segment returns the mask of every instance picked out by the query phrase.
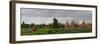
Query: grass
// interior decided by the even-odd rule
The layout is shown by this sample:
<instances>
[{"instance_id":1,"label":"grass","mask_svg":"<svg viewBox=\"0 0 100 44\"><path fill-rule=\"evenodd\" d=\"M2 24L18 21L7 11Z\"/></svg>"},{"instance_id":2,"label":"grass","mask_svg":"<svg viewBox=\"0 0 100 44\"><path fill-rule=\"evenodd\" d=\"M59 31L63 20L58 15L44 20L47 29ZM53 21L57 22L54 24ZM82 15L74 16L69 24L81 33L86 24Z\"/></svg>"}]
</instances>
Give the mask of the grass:
<instances>
[{"instance_id":1,"label":"grass","mask_svg":"<svg viewBox=\"0 0 100 44\"><path fill-rule=\"evenodd\" d=\"M54 28L56 29L48 27L37 28L37 31L33 32L32 33L32 28L28 27L26 28L21 28L21 35L36 35L49 34L60 34L67 33L65 34L70 33L85 33L92 32L92 29L88 28L78 28L70 30L67 30L63 28Z\"/></svg>"}]
</instances>

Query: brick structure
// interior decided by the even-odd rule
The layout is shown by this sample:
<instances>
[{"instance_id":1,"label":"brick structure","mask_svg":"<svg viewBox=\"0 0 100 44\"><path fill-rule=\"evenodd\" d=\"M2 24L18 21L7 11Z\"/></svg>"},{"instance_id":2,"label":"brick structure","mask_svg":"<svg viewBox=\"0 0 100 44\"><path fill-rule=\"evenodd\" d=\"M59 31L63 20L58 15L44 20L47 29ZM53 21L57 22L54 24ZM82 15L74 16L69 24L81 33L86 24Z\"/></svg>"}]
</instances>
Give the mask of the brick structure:
<instances>
[{"instance_id":1,"label":"brick structure","mask_svg":"<svg viewBox=\"0 0 100 44\"><path fill-rule=\"evenodd\" d=\"M33 32L37 31L37 27L34 25L32 28L32 32Z\"/></svg>"}]
</instances>

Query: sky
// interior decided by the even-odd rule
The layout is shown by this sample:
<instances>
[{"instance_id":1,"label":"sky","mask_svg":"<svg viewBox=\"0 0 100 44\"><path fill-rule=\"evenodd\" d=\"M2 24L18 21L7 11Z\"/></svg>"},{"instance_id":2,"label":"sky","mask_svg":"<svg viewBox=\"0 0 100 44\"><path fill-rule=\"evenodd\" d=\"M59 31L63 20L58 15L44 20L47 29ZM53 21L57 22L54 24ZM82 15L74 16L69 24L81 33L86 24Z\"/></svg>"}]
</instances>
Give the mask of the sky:
<instances>
[{"instance_id":1,"label":"sky","mask_svg":"<svg viewBox=\"0 0 100 44\"><path fill-rule=\"evenodd\" d=\"M69 10L55 9L49 9L35 8L20 8L21 13L20 11L21 17L21 23L24 22L27 24L32 24L30 23L39 24L48 24L53 22L53 18L59 19L58 20L59 23L63 23L63 24L67 22L69 22L69 24L72 20L76 22L77 23L79 23L84 20L84 21L88 23L92 23L92 11L86 10Z\"/></svg>"}]
</instances>

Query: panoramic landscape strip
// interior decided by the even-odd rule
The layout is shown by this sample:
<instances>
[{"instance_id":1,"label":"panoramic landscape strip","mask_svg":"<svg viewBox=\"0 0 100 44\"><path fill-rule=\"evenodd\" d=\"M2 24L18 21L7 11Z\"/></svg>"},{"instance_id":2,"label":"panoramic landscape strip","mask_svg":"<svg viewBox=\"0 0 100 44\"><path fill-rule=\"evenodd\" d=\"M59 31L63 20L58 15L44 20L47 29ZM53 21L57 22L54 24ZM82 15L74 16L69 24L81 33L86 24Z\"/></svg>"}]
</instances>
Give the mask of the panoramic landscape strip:
<instances>
[{"instance_id":1,"label":"panoramic landscape strip","mask_svg":"<svg viewBox=\"0 0 100 44\"><path fill-rule=\"evenodd\" d=\"M25 8L21 8L21 35L35 35L50 34L60 34L67 33L65 34L72 33L87 33L92 32L92 12L91 11L81 10L61 10L57 9L59 10L55 9L45 9L31 8L32 9Z\"/></svg>"}]
</instances>

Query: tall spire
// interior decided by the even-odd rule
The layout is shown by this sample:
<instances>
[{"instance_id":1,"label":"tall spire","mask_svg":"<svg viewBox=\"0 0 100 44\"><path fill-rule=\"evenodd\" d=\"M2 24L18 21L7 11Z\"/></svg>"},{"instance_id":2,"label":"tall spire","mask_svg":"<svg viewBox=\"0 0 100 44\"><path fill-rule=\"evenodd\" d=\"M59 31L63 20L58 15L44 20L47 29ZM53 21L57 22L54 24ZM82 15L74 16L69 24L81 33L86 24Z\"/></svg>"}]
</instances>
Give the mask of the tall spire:
<instances>
[{"instance_id":1,"label":"tall spire","mask_svg":"<svg viewBox=\"0 0 100 44\"><path fill-rule=\"evenodd\" d=\"M24 20L22 24L26 24L24 22Z\"/></svg>"},{"instance_id":2,"label":"tall spire","mask_svg":"<svg viewBox=\"0 0 100 44\"><path fill-rule=\"evenodd\" d=\"M85 21L83 19L82 24L85 24Z\"/></svg>"},{"instance_id":3,"label":"tall spire","mask_svg":"<svg viewBox=\"0 0 100 44\"><path fill-rule=\"evenodd\" d=\"M74 25L76 23L72 20L71 24Z\"/></svg>"}]
</instances>

